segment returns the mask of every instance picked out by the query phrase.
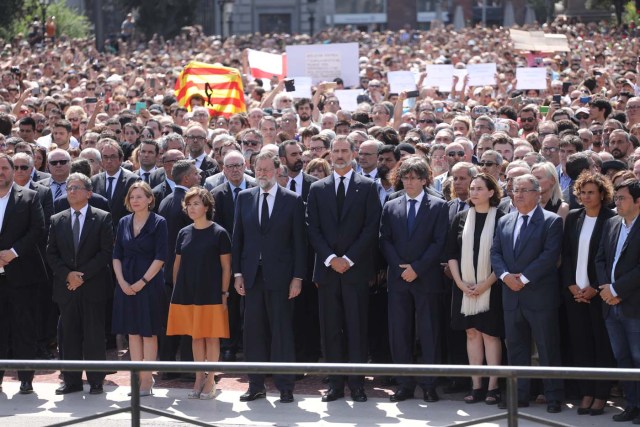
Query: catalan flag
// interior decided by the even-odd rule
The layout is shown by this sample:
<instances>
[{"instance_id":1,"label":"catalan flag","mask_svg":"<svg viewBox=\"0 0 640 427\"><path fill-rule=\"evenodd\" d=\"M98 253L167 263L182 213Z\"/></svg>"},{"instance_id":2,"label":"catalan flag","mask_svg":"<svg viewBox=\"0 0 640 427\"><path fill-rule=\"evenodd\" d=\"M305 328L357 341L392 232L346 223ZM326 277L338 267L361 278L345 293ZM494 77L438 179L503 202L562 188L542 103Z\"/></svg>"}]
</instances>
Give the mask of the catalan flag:
<instances>
[{"instance_id":1,"label":"catalan flag","mask_svg":"<svg viewBox=\"0 0 640 427\"><path fill-rule=\"evenodd\" d=\"M204 105L209 111L212 116L224 116L228 117L233 114L246 111L242 80L240 73L237 69L193 61L186 65L179 75L175 85L175 94L179 105L187 107L190 111L190 99L197 94L205 100Z\"/></svg>"}]
</instances>

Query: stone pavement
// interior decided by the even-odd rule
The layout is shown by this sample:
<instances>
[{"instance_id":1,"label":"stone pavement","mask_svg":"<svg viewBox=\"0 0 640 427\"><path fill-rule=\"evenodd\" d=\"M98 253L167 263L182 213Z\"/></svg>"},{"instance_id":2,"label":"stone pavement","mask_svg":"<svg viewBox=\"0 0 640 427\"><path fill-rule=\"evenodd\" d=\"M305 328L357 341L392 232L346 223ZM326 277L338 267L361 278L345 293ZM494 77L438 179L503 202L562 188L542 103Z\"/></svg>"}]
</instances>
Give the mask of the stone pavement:
<instances>
[{"instance_id":1,"label":"stone pavement","mask_svg":"<svg viewBox=\"0 0 640 427\"><path fill-rule=\"evenodd\" d=\"M215 401L196 401L186 399L189 383L179 388L156 385L154 396L141 398L141 404L189 417L218 426L366 426L441 426L496 414L500 412L495 406L488 406L482 403L471 405L462 402L463 394L444 396L440 402L429 404L418 398L399 403L390 403L388 398L379 396L387 392L376 387L374 382L367 381L367 392L370 398L367 403L354 403L349 398L329 403L321 403L320 391L297 393L293 404L282 404L277 401L279 395L271 390L267 398L247 403L238 402L245 387L226 387L235 379L222 379ZM65 396L55 396L56 382L41 382L38 375L34 383L35 393L31 395L18 395L19 383L7 376L0 397L0 426L38 427L128 406L129 386L116 384L112 380L106 382L105 394L96 396L89 395L87 385L84 393L75 393ZM612 415L619 412L619 408L610 406L602 416L578 416L570 403L565 404L560 414L546 414L546 405L533 404L522 411L566 424L591 427L631 425L631 423L614 423L611 419ZM126 413L87 423L81 425L108 427L130 425L130 415ZM186 425L180 422L147 414L142 414L142 426L157 426ZM506 426L506 421L477 424L484 426ZM537 424L522 420L519 426L533 426ZM302 381L317 384L321 382L309 378Z\"/></svg>"}]
</instances>

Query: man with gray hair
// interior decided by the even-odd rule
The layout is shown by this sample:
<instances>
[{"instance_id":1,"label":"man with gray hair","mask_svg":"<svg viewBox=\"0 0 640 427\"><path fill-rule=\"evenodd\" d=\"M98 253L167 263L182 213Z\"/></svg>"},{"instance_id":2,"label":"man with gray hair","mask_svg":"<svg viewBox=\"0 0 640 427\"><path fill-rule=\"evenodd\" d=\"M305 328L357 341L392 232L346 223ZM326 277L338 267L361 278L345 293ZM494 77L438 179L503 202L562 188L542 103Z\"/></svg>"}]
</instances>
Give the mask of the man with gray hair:
<instances>
[{"instance_id":1,"label":"man with gray hair","mask_svg":"<svg viewBox=\"0 0 640 427\"><path fill-rule=\"evenodd\" d=\"M101 171L102 163L102 158L99 150L89 147L91 148L86 148L81 151L79 158L85 159L90 163L91 169L91 176L97 175Z\"/></svg>"},{"instance_id":2,"label":"man with gray hair","mask_svg":"<svg viewBox=\"0 0 640 427\"><path fill-rule=\"evenodd\" d=\"M66 180L69 175L70 171L71 155L65 150L59 149L55 149L48 153L48 163L51 176L40 181L39 183L50 188L52 193L52 197L53 201L60 197L66 197Z\"/></svg>"},{"instance_id":3,"label":"man with gray hair","mask_svg":"<svg viewBox=\"0 0 640 427\"><path fill-rule=\"evenodd\" d=\"M482 172L491 176L501 185L500 176L501 166L503 162L503 156L498 152L494 150L486 150L482 155L478 164Z\"/></svg>"},{"instance_id":4,"label":"man with gray hair","mask_svg":"<svg viewBox=\"0 0 640 427\"><path fill-rule=\"evenodd\" d=\"M496 275L503 284L503 305L509 364L513 366L530 366L532 337L537 346L541 366L561 366L559 333L558 328L558 308L560 304L560 286L557 271L557 264L562 246L563 222L561 217L540 207L540 183L531 173L514 178L514 201L517 211L504 216L498 222L491 253L492 266ZM545 397L547 402L547 413L560 413L563 396L562 380L558 379L543 380ZM518 383L519 407L529 406L529 379L520 379Z\"/></svg>"}]
</instances>

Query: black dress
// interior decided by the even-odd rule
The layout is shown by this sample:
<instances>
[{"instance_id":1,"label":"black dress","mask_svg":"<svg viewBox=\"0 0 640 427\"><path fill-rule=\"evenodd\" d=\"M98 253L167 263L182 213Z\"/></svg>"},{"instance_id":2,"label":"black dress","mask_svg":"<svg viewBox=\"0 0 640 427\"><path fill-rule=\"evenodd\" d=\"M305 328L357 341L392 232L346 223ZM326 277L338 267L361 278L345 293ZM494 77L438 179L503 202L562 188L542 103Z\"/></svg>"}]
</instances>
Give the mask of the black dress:
<instances>
[{"instance_id":1,"label":"black dress","mask_svg":"<svg viewBox=\"0 0 640 427\"><path fill-rule=\"evenodd\" d=\"M463 293L452 280L451 328L455 330L463 330L474 328L490 336L504 337L504 325L502 303L501 287L496 283L491 287L490 302L490 310L470 316L466 316L460 312ZM469 210L458 213L454 218L447 238L446 259L455 259L461 264L462 236ZM478 255L480 246L480 240L487 216L487 213L476 213L476 223L474 233L473 256L474 268L477 272ZM497 227L499 218L505 215L497 209L495 223Z\"/></svg>"},{"instance_id":2,"label":"black dress","mask_svg":"<svg viewBox=\"0 0 640 427\"><path fill-rule=\"evenodd\" d=\"M123 277L129 284L133 284L142 278L154 260L166 260L168 240L167 224L163 217L152 212L138 235L134 237L133 226L133 214L125 216L120 220L112 258L121 261ZM162 310L164 303L164 274L162 268L142 290L134 295L125 295L119 285L115 285L112 322L112 333L117 334L140 335L146 337L157 335L163 333Z\"/></svg>"},{"instance_id":3,"label":"black dress","mask_svg":"<svg viewBox=\"0 0 640 427\"><path fill-rule=\"evenodd\" d=\"M227 230L214 223L208 227L203 229L198 229L192 224L180 230L176 244L176 255L180 255L181 259L171 300L167 329L167 335L188 335L194 338L229 338L228 311L222 303L222 267L219 255L231 253L231 243Z\"/></svg>"}]
</instances>

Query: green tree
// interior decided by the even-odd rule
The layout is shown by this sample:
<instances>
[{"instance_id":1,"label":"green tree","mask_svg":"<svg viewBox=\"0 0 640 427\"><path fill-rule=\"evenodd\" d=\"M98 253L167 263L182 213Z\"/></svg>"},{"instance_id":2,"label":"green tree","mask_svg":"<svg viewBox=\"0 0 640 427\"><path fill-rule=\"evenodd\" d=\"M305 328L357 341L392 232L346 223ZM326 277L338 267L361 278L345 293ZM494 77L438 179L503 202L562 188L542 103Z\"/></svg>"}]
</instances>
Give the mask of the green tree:
<instances>
[{"instance_id":1,"label":"green tree","mask_svg":"<svg viewBox=\"0 0 640 427\"><path fill-rule=\"evenodd\" d=\"M195 20L195 13L199 0L118 0L126 10L133 10L137 11L136 25L138 29L144 33L147 38L151 38L156 33L169 38L177 35L182 27L192 25Z\"/></svg>"},{"instance_id":2,"label":"green tree","mask_svg":"<svg viewBox=\"0 0 640 427\"><path fill-rule=\"evenodd\" d=\"M0 22L7 22L0 26L0 35L10 38L18 34L27 34L31 25L35 20L42 24L42 7L37 0L0 0ZM64 35L71 38L81 38L86 37L90 34L91 24L88 18L67 6L65 0L57 0L50 3L47 8L47 17L52 16L56 17L57 36ZM5 10L8 3L15 3L17 10Z\"/></svg>"}]
</instances>

